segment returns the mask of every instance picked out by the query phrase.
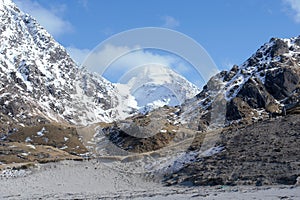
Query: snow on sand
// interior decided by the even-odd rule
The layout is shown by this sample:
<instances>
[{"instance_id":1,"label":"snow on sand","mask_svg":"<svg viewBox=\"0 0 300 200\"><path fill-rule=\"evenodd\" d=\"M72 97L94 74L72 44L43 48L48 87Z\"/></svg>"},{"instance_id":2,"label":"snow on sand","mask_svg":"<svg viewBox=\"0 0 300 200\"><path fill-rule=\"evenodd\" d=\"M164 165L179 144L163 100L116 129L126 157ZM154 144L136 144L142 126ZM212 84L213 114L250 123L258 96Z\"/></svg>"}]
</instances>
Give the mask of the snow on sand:
<instances>
[{"instance_id":1,"label":"snow on sand","mask_svg":"<svg viewBox=\"0 0 300 200\"><path fill-rule=\"evenodd\" d=\"M74 161L63 161L58 163L51 163L40 165L32 170L32 173L25 176L7 178L7 177L0 178L0 199L35 199L39 198L46 199L88 199L102 198L113 199L164 199L168 200L181 199L300 199L300 187L290 186L255 187L251 186L239 186L231 187L227 186L205 187L165 187L156 179L151 176L147 176L136 174L124 173L109 167L102 163L96 163L96 161L86 161L82 162Z\"/></svg>"}]
</instances>

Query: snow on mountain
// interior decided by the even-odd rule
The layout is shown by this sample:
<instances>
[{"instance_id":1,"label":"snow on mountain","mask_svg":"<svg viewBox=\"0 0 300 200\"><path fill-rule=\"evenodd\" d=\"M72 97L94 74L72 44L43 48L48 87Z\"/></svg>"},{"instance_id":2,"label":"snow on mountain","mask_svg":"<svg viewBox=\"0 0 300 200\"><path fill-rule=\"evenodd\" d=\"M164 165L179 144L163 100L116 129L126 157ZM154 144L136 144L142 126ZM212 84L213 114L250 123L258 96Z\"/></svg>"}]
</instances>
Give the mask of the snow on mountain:
<instances>
[{"instance_id":1,"label":"snow on mountain","mask_svg":"<svg viewBox=\"0 0 300 200\"><path fill-rule=\"evenodd\" d=\"M224 131L233 138L241 138L234 146L230 140L234 152L244 152L235 149L246 146L248 141L255 142L245 149L253 147L256 149L246 152L258 152L259 147L255 146L259 137L262 144L266 144L269 149L273 142L265 142L265 139L260 138L261 134L272 135L272 131L283 135L278 138L289 138L290 130L285 128L273 128L274 124L280 123L279 127L285 124L295 123L289 121L289 116L271 120L261 123L256 122L279 116L283 116L291 114L299 114L300 86L300 36L289 39L285 39L273 38L267 43L262 46L246 61L240 66L234 65L230 71L223 71L212 77L199 94L195 97L186 101L181 107L179 118L181 125L194 131L211 137L206 129L210 129L214 136L222 141L224 137ZM216 156L225 152L229 154L233 152L227 143L224 147L222 142L214 142L204 139L197 143L191 145L190 150L174 156L166 157L167 162L162 162L162 166L156 167L164 172L173 174L170 180L179 183L184 182L189 176L189 181L193 180L199 184L199 180L210 180L212 173L207 173L209 178L200 178L203 174L197 177L198 172L208 168L204 157L216 154ZM211 126L213 122L218 122L221 127L230 126L229 129L220 129L216 130L214 126ZM245 158L249 156L238 156L234 153L232 159L234 162L237 158ZM223 163L214 162L212 166L221 166L220 168L225 169ZM217 178L219 178L222 170L216 169ZM252 130L256 137L249 138L249 134ZM221 121L217 121L218 114L222 114ZM221 160L229 158L223 154ZM211 158L207 160L217 160L219 159ZM235 133L239 137L232 137ZM242 140L243 145L239 145ZM246 163L243 159L242 164ZM201 164L204 168L200 169ZM269 127L265 126L270 123ZM232 173L231 167L229 172ZM216 133L220 133L219 137ZM243 128L239 129L241 125Z\"/></svg>"},{"instance_id":2,"label":"snow on mountain","mask_svg":"<svg viewBox=\"0 0 300 200\"><path fill-rule=\"evenodd\" d=\"M0 0L0 82L0 122L4 131L11 129L10 124L23 126L51 122L82 125L98 122L110 122L114 120L123 119L137 112L137 109L146 105L151 108L167 104L172 105L177 105L198 93L198 89L184 78L167 68L155 69L149 67L139 72L135 78L130 79L127 86L123 84L112 84L101 76L78 67L70 57L64 48L54 40L52 36L29 15L24 13L10 0Z\"/></svg>"},{"instance_id":3,"label":"snow on mountain","mask_svg":"<svg viewBox=\"0 0 300 200\"><path fill-rule=\"evenodd\" d=\"M165 66L157 65L152 64L141 67L131 71L120 79L121 83L126 84L128 87L132 96L134 96L138 106L143 114L144 113L154 109L165 105L174 106L179 105L184 102L184 101L193 97L200 92L198 88L187 80L187 79L177 73L170 68Z\"/></svg>"},{"instance_id":4,"label":"snow on mountain","mask_svg":"<svg viewBox=\"0 0 300 200\"><path fill-rule=\"evenodd\" d=\"M30 125L52 121L71 124L85 124L100 121L111 121L118 118L130 115L134 109L124 103L128 95L122 96L118 91L116 87L99 75L90 73L83 69L79 69L63 47L55 41L51 35L42 27L38 23L35 19L19 10L15 4L10 0L0 0L0 16L1 20L0 27L0 102L1 109L0 114L0 120L3 130L11 128L9 124Z\"/></svg>"},{"instance_id":5,"label":"snow on mountain","mask_svg":"<svg viewBox=\"0 0 300 200\"><path fill-rule=\"evenodd\" d=\"M273 38L267 43L260 47L249 59L239 66L235 65L230 71L223 71L212 77L200 93L194 98L185 102L182 107L183 112L181 116L181 122L186 123L197 119L194 128L205 127L209 124L210 119L208 119L213 110L217 109L218 112L223 114L223 123L231 123L234 121L247 124L267 117L271 114L283 114L282 111L299 101L300 59L300 37L296 37L289 39L285 39ZM217 108L219 104L224 104L224 109ZM194 125L189 124L190 128Z\"/></svg>"}]
</instances>

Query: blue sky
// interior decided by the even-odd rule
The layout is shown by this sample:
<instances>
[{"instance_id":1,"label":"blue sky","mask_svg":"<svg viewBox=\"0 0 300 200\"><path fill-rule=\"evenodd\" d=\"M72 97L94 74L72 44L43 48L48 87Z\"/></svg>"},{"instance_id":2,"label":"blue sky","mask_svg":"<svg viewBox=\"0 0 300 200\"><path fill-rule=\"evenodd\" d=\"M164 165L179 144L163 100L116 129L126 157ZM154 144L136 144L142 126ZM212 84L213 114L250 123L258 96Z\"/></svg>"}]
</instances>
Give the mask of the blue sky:
<instances>
[{"instance_id":1,"label":"blue sky","mask_svg":"<svg viewBox=\"0 0 300 200\"><path fill-rule=\"evenodd\" d=\"M268 41L272 37L292 37L300 35L300 0L191 0L187 1L179 0L122 0L53 0L49 1L45 0L14 0L23 10L34 16L48 31L54 35L55 39L72 52L73 57L78 60L102 41L115 34L130 29L144 27L163 27L173 29L189 36L195 40L205 48L215 62L219 69L227 69L234 64L241 64L264 43Z\"/></svg>"}]
</instances>

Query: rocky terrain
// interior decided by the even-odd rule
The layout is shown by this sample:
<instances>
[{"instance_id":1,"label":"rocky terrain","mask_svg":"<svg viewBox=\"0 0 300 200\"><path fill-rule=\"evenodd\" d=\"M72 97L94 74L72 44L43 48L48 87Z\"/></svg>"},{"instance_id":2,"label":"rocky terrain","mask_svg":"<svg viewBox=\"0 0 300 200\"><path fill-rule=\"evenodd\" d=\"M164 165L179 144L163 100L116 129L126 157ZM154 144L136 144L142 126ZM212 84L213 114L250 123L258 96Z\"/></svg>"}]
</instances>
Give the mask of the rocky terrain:
<instances>
[{"instance_id":1,"label":"rocky terrain","mask_svg":"<svg viewBox=\"0 0 300 200\"><path fill-rule=\"evenodd\" d=\"M170 103L175 103L169 98L176 98L170 94L166 95L164 90L152 100L159 101L159 105L152 105L151 101L141 102L144 95L153 95L152 89L161 88L158 84L150 87L145 86L137 88L140 95L138 107L134 96L126 89L126 85L113 84L98 75L76 65L62 46L56 42L50 34L31 16L23 12L10 0L0 0L0 16L1 20L0 29L0 131L1 143L14 142L36 145L49 145L67 152L79 155L86 152L86 148L81 144L87 140L75 131L81 126L85 126L100 122L111 122L115 120L123 119L136 113L140 109L146 112L154 108ZM181 101L193 96L198 92L197 88L182 77L171 70L164 68L167 72L161 79L168 77L168 87L171 87L173 83L186 85L186 89L182 91ZM148 73L147 80L156 77ZM135 80L135 86L141 84L140 80ZM1 162L6 163L7 156L2 158ZM42 129L45 133L37 135ZM132 85L134 80L129 80Z\"/></svg>"},{"instance_id":2,"label":"rocky terrain","mask_svg":"<svg viewBox=\"0 0 300 200\"><path fill-rule=\"evenodd\" d=\"M15 163L55 161L67 158L79 158L70 154L81 155L87 152L81 141L74 125L78 126L100 121L108 121L130 115L135 109L127 105L128 96L121 94L115 86L97 74L89 73L84 69L80 69L70 57L62 46L56 42L53 38L33 17L20 11L11 0L0 0L0 7L0 92L0 141L1 147L0 160L1 164Z\"/></svg>"},{"instance_id":3,"label":"rocky terrain","mask_svg":"<svg viewBox=\"0 0 300 200\"><path fill-rule=\"evenodd\" d=\"M299 155L300 106L299 102L300 88L300 36L288 39L273 38L261 47L241 66L234 65L229 71L222 71L211 78L199 94L190 99L193 92L198 91L193 85L187 83L179 105L175 107L146 102L147 106L138 113L139 107L133 106L134 98L130 93L125 93L120 86L111 83L100 76L78 67L63 48L32 17L22 12L9 0L0 0L0 137L0 168L25 168L39 162L57 161L66 159L81 160L88 155L98 161L108 160L109 166L132 172L141 169L159 180L163 177L165 185L201 186L224 185L253 185L257 186L278 184L293 185L299 183L300 170ZM157 86L153 91L153 85L146 85L143 91L135 91L139 98L146 93L152 97L156 95L155 91L162 91L156 98L173 98L172 94L161 95L166 91ZM174 82L174 76L178 80L186 80L172 73L168 84ZM140 84L139 80L130 80L131 83ZM139 104L144 99L138 98Z\"/></svg>"},{"instance_id":4,"label":"rocky terrain","mask_svg":"<svg viewBox=\"0 0 300 200\"><path fill-rule=\"evenodd\" d=\"M198 155L194 157L195 161L185 166L177 172L166 178L166 184L201 185L257 185L255 186L280 184L293 185L297 183L297 178L300 177L300 161L299 148L300 137L299 133L300 127L300 119L299 115L288 115L288 116L267 120L246 126L225 129L220 134L220 138L215 145L224 147L221 152L207 157L200 156ZM199 149L202 144L196 141L192 146Z\"/></svg>"},{"instance_id":5,"label":"rocky terrain","mask_svg":"<svg viewBox=\"0 0 300 200\"><path fill-rule=\"evenodd\" d=\"M222 86L221 90L227 103L225 127L219 134L219 138L215 143L215 147L222 147L222 151L206 157L201 155L200 147L204 144L202 135L197 136L190 148L191 152L197 152L194 157L177 172L166 178L166 184L201 185L223 185L250 184L254 185L287 184L295 184L300 174L299 157L299 144L300 140L299 133L299 88L300 38L296 37L291 39L271 39L269 43L264 44L260 49L241 66L235 66L229 71L220 72L217 76L217 86ZM209 103L212 98L211 91L206 87L194 100L202 105L199 112L212 113L214 108ZM200 118L198 122L204 128L209 127L210 120ZM186 103L183 107L183 115L186 110L191 113Z\"/></svg>"},{"instance_id":6,"label":"rocky terrain","mask_svg":"<svg viewBox=\"0 0 300 200\"><path fill-rule=\"evenodd\" d=\"M0 41L1 45L0 50L0 104L1 108L0 113L0 134L4 134L14 128L55 122L68 125L72 124L81 125L101 121L111 121L130 114L134 109L129 107L126 100L128 96L122 96L116 87L99 75L88 72L84 69L80 69L69 56L64 48L54 40L52 36L42 27L38 23L35 19L19 10L15 4L9 0L1 0L0 9L0 16L1 20L0 29Z\"/></svg>"},{"instance_id":7,"label":"rocky terrain","mask_svg":"<svg viewBox=\"0 0 300 200\"><path fill-rule=\"evenodd\" d=\"M242 66L234 66L230 71L223 71L214 76L197 96L187 101L175 110L171 108L158 109L153 112L166 113L160 116L151 114L134 118L128 118L125 126L120 122L115 123L109 128L105 129L110 140L124 150L138 152L152 152L170 146L179 146L172 141L180 135L179 140L191 139L191 137L182 137L187 134L195 138L186 153L174 154L166 155L173 161L169 162L159 161L162 171L158 171L166 174L166 185L180 184L187 185L227 185L246 184L257 185L284 184L295 184L300 174L299 157L299 110L299 91L300 73L299 69L300 57L300 37L289 39L273 38L261 47ZM130 135L137 130L142 130L148 124L158 119L163 123L163 127L152 127L152 135L146 139ZM174 125L172 134L166 126ZM176 119L170 118L172 114Z\"/></svg>"}]
</instances>

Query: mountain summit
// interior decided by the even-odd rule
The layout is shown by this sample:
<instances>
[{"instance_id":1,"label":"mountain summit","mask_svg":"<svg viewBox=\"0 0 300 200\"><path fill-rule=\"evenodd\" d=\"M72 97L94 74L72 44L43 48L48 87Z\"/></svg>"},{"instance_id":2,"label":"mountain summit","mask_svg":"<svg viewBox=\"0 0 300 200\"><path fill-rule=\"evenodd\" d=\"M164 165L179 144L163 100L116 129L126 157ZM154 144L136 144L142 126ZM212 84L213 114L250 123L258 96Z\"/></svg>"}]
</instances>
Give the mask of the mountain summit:
<instances>
[{"instance_id":1,"label":"mountain summit","mask_svg":"<svg viewBox=\"0 0 300 200\"><path fill-rule=\"evenodd\" d=\"M185 78L168 67L159 65L151 64L153 65L148 65L137 68L131 71L121 78L121 83L125 83L130 89L131 96L134 96L138 106L143 114L144 113L157 108L161 107L165 105L173 106L177 106L181 104L186 100L192 98L200 92L199 89Z\"/></svg>"},{"instance_id":2,"label":"mountain summit","mask_svg":"<svg viewBox=\"0 0 300 200\"><path fill-rule=\"evenodd\" d=\"M196 123L194 127L206 127L209 122L208 118L214 109L214 105L224 104L223 117L223 124L227 125L234 124L250 124L264 119L268 119L270 116L283 115L295 108L299 102L300 60L300 37L296 37L289 39L273 38L258 49L256 53L239 66L235 65L228 71L223 71L212 77L208 83L204 87L202 91L194 98L184 103L182 107L184 120L187 122L196 116L202 116Z\"/></svg>"}]
</instances>

